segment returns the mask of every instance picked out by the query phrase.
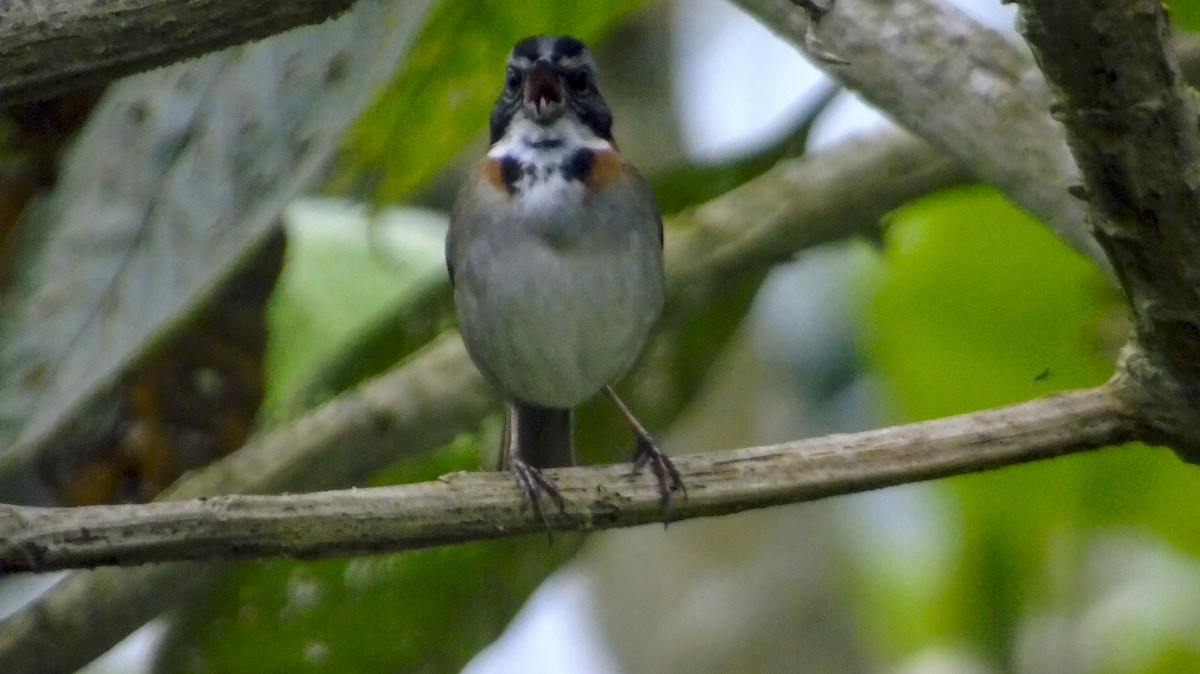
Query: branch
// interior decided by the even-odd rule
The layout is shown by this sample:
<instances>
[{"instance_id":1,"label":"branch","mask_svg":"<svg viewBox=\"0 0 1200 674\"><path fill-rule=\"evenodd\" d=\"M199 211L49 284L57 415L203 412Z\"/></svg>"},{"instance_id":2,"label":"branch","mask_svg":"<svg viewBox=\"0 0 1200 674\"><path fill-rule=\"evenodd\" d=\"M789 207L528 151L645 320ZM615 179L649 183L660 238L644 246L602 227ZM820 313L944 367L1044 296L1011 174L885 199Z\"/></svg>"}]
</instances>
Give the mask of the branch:
<instances>
[{"instance_id":1,"label":"branch","mask_svg":"<svg viewBox=\"0 0 1200 674\"><path fill-rule=\"evenodd\" d=\"M284 496L232 496L139 505L62 508L0 506L0 572L37 571L116 564L129 565L178 560L235 559L282 555L306 558L401 550L540 532L542 526L506 473L455 473L431 482L391 487ZM1112 385L1062 393L1018 405L879 430L758 447L684 456L675 461L689 490L685 498L677 498L671 512L674 520L720 515L994 468L1097 448L1133 439L1133 425ZM629 478L629 464L546 471L559 486L567 508L547 514L554 529L591 530L633 526L659 521L664 516L653 477Z\"/></svg>"},{"instance_id":2,"label":"branch","mask_svg":"<svg viewBox=\"0 0 1200 674\"><path fill-rule=\"evenodd\" d=\"M813 61L897 121L961 162L979 179L1000 189L1008 198L1045 223L1063 239L1107 271L1110 265L1086 227L1084 204L1063 196L1081 181L1060 126L1049 113L1050 97L1042 75L1029 55L948 4L921 0L840 0L811 28L806 14L790 0L734 0L738 4L799 49L813 55L814 47L847 61L846 65L823 64L818 53Z\"/></svg>"},{"instance_id":3,"label":"branch","mask_svg":"<svg viewBox=\"0 0 1200 674\"><path fill-rule=\"evenodd\" d=\"M699 306L721 298L737 275L760 272L794 257L798 251L856 236L878 237L880 218L900 205L943 188L971 182L970 172L947 155L907 132L894 129L846 140L832 147L800 159L781 162L767 173L695 209L670 218L665 249L669 301L668 318L680 305Z\"/></svg>"},{"instance_id":4,"label":"branch","mask_svg":"<svg viewBox=\"0 0 1200 674\"><path fill-rule=\"evenodd\" d=\"M320 23L344 13L356 0L288 0L284 2L247 2L240 0L111 0L104 2L79 0L12 0L0 3L0 101L6 104L47 98L80 85L99 83L265 37L299 26Z\"/></svg>"},{"instance_id":5,"label":"branch","mask_svg":"<svg viewBox=\"0 0 1200 674\"><path fill-rule=\"evenodd\" d=\"M669 295L673 313L720 300L733 270L759 271L805 247L861 233L874 233L883 214L920 195L967 180L966 171L928 145L904 132L889 131L847 141L827 150L783 163L747 184L669 222L667 252ZM307 491L351 486L370 472L401 457L439 448L461 429L473 427L494 407L492 395L469 361L456 335L439 340L399 368L252 442L234 454L186 478L162 498L184 499L233 492ZM128 569L104 569L72 575L35 602L0 622L0 673L17 674L75 671L154 616L206 586L216 570L210 565L175 563ZM690 258L694 251L726 251L708 263L694 263ZM746 194L755 194L753 208L746 202Z\"/></svg>"},{"instance_id":6,"label":"branch","mask_svg":"<svg viewBox=\"0 0 1200 674\"><path fill-rule=\"evenodd\" d=\"M1122 367L1142 384L1130 389L1130 404L1139 407L1149 436L1172 447L1189 461L1200 462L1200 351L1200 169L1200 132L1196 126L1197 110L1164 47L1169 25L1162 3L1112 0L1021 0L1024 32L1057 95L1056 109L1083 175L1089 214L1097 239L1112 260L1133 312L1137 346L1127 354Z\"/></svg>"}]
</instances>

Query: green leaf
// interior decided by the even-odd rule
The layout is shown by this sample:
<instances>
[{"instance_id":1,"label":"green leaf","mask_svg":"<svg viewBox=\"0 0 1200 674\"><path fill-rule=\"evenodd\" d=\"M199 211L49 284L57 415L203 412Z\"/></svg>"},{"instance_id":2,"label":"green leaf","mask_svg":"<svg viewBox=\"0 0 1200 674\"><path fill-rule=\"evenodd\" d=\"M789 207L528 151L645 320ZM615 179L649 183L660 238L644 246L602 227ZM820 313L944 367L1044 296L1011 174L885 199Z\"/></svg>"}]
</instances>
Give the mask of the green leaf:
<instances>
[{"instance_id":1,"label":"green leaf","mask_svg":"<svg viewBox=\"0 0 1200 674\"><path fill-rule=\"evenodd\" d=\"M1100 384L1112 371L1115 352L1127 333L1124 305L1099 273L1040 226L989 189L973 188L948 192L915 202L896 213L885 236L885 253L870 314L868 350L873 365L884 375L901 417L930 418L1025 400L1060 389ZM864 568L858 597L869 632L877 636L879 650L893 661L926 647L949 644L988 656L1002 669L1012 669L1016 636L1034 615L1082 616L1106 594L1087 573L1094 540L1122 530L1144 532L1200 557L1199 471L1178 461L1167 449L1130 445L1068 458L959 477L930 487L944 511L943 543L955 557L936 572L901 575ZM1177 637L1156 633L1155 671L1173 671L1174 663L1192 661L1194 654L1181 658ZM1154 624L1172 624L1166 616Z\"/></svg>"},{"instance_id":2,"label":"green leaf","mask_svg":"<svg viewBox=\"0 0 1200 674\"><path fill-rule=\"evenodd\" d=\"M914 202L894 214L887 232L878 289L869 311L868 352L874 367L883 373L899 417L911 419L932 418L1022 401L1057 390L1102 383L1113 370L1115 353L1125 334L1122 303L1102 274L1043 227L988 188L957 189ZM882 649L896 656L938 642L969 644L1003 662L1019 620L1036 600L1053 594L1046 568L1054 535L1101 516L1085 514L1097 491L1114 487L1113 477L1128 469L1130 450L1114 450L1098 455L983 473L947 481L951 525L943 535L957 538L950 547L958 552L946 573L919 578L920 585L899 594L884 586L863 601L887 608L868 613L875 633L903 635Z\"/></svg>"},{"instance_id":3,"label":"green leaf","mask_svg":"<svg viewBox=\"0 0 1200 674\"><path fill-rule=\"evenodd\" d=\"M604 36L623 15L643 4L643 0L614 0L602 3L573 0L530 0L517 6L500 0L487 0L476 2L442 2L432 13L402 71L348 133L343 146L341 185L366 184L377 186L377 199L390 202L426 183L450 158L486 128L489 112L500 91L505 60L513 44L525 36L544 33L568 33L590 43Z\"/></svg>"},{"instance_id":4,"label":"green leaf","mask_svg":"<svg viewBox=\"0 0 1200 674\"><path fill-rule=\"evenodd\" d=\"M989 189L976 187L948 191L911 204L895 213L886 235L885 267L872 311L867 345L874 365L886 376L904 418L925 419L1022 401L1057 390L1099 384L1113 372L1115 353L1125 335L1119 296L1089 262L1063 245L1045 228Z\"/></svg>"},{"instance_id":5,"label":"green leaf","mask_svg":"<svg viewBox=\"0 0 1200 674\"><path fill-rule=\"evenodd\" d=\"M400 320L405 308L427 291L446 285L443 258L445 215L413 208L383 210L369 219L365 207L341 200L302 199L287 210L288 247L283 272L268 309L269 339L267 357L267 391L263 417L274 423L303 411L321 396L313 391L330 362L342 360L344 344L357 343L384 318ZM383 357L393 363L399 356L387 344L377 346ZM356 354L362 359L372 354L361 350Z\"/></svg>"},{"instance_id":6,"label":"green leaf","mask_svg":"<svg viewBox=\"0 0 1200 674\"><path fill-rule=\"evenodd\" d=\"M1194 31L1200 30L1200 3L1196 0L1172 0L1164 3L1167 7L1170 13L1170 18L1173 24L1187 30Z\"/></svg>"},{"instance_id":7,"label":"green leaf","mask_svg":"<svg viewBox=\"0 0 1200 674\"><path fill-rule=\"evenodd\" d=\"M56 187L12 236L10 278L0 295L5 320L0 321L0 491L8 501L35 500L39 479L81 446L76 437L94 422L92 405L156 342L188 316L274 231L283 208L321 171L347 127L407 49L429 2L389 3L373 0L359 4L338 21L302 29L119 81L109 89L64 157Z\"/></svg>"}]
</instances>

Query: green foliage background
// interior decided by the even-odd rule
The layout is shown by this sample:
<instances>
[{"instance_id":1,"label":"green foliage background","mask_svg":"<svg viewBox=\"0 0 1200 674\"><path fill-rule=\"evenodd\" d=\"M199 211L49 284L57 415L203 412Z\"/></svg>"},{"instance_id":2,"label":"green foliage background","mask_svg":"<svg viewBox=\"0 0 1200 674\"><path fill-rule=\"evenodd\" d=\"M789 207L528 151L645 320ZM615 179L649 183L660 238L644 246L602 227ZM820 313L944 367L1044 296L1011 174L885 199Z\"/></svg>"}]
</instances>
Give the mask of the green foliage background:
<instances>
[{"instance_id":1,"label":"green foliage background","mask_svg":"<svg viewBox=\"0 0 1200 674\"><path fill-rule=\"evenodd\" d=\"M1121 299L1102 274L1037 223L988 188L967 188L925 198L896 212L888 228L870 304L866 307L865 338L871 366L886 376L897 421L933 418L1022 401L1059 390L1100 384L1112 373L1116 353L1128 330ZM898 578L871 567L860 568L860 617L886 660L896 661L931 644L952 644L982 655L1006 671L1017 669L1013 651L1023 624L1033 614L1085 603L1087 555L1098 539L1133 530L1192 555L1198 555L1195 497L1200 478L1166 450L1132 446L942 481L934 486L953 523L943 534L952 553L937 573ZM1200 671L1200 638L1162 638L1160 642L1131 667L1105 667L1099 671L1178 672Z\"/></svg>"},{"instance_id":2,"label":"green foliage background","mask_svg":"<svg viewBox=\"0 0 1200 674\"><path fill-rule=\"evenodd\" d=\"M862 317L864 366L885 380L894 422L930 418L1015 402L1105 380L1127 330L1120 298L1098 271L993 191L979 186L932 196L897 211L888 225L881 253L866 272ZM1014 669L1014 647L1030 615L1055 611L1078 617L1090 591L1083 568L1093 543L1129 529L1192 557L1200 554L1199 472L1185 468L1166 450L1123 446L1083 456L943 481L930 487L948 522L941 547L915 568L904 568L885 558L847 555L845 572L865 641L882 662L894 664L933 645L946 644L975 653L1005 670ZM304 672L455 671L498 634L535 586L578 548L578 539L557 535L553 545L538 537L351 560L279 561L233 567L220 590L178 614L156 668L159 673L221 671ZM342 161L328 188L389 202L422 187L484 129L509 46L531 32L568 32L595 42L641 1L595 3L542 0L521 4L440 2L400 74L345 139ZM353 342L386 313L402 324L412 298L446 293L444 283L429 275L441 265L440 252L416 245L373 248L369 238L349 240L318 228L294 233L283 284L271 310L272 335L306 335L303 345L278 338L272 343L271 405L295 400L297 382L354 342L376 371L406 356L411 349L386 336ZM731 285L729 302L672 328L669 409L677 411L744 314L761 277ZM1149 636L1135 630L1129 633L1154 645L1130 666L1103 665L1097 672L1200 672L1200 636L1166 631ZM491 434L468 435L427 460L398 466L376 477L379 484L432 478L447 471L476 468ZM608 456L622 440L585 408L580 421ZM1195 3L1176 2L1172 13L1184 25L1200 25ZM434 302L429 335L444 327L445 307ZM684 209L689 195L670 194L670 202ZM290 417L301 410L288 408L268 418Z\"/></svg>"}]
</instances>

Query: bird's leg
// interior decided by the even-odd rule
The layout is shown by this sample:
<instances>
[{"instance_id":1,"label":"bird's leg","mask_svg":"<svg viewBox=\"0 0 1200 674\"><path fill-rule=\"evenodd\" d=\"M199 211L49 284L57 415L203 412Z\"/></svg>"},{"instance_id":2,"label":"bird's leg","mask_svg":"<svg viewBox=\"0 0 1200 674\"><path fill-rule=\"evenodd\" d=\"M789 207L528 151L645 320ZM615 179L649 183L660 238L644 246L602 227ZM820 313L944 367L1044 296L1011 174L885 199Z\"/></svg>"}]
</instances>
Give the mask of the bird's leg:
<instances>
[{"instance_id":1,"label":"bird's leg","mask_svg":"<svg viewBox=\"0 0 1200 674\"><path fill-rule=\"evenodd\" d=\"M551 530L550 525L540 501L541 494L545 492L558 506L560 511L565 509L565 503L556 486L542 474L541 470L523 461L516 459L511 462L510 469L518 486L522 491L535 513L541 521L549 534Z\"/></svg>"},{"instance_id":2,"label":"bird's leg","mask_svg":"<svg viewBox=\"0 0 1200 674\"><path fill-rule=\"evenodd\" d=\"M539 468L527 462L522 458L516 433L515 411L511 403L505 403L505 421L501 447L501 467L506 468L511 472L518 487L549 533L551 528L541 504L541 496L544 492L556 503L560 511L565 509L565 502L555 484L544 476Z\"/></svg>"},{"instance_id":3,"label":"bird's leg","mask_svg":"<svg viewBox=\"0 0 1200 674\"><path fill-rule=\"evenodd\" d=\"M665 518L669 521L672 495L673 491L682 491L685 499L687 495L686 487L680 474L668 456L659 449L651 436L620 399L612 388L606 385L603 389L605 395L616 409L635 437L636 447L633 459L635 473L648 464L652 472L657 479L662 502L667 513Z\"/></svg>"}]
</instances>

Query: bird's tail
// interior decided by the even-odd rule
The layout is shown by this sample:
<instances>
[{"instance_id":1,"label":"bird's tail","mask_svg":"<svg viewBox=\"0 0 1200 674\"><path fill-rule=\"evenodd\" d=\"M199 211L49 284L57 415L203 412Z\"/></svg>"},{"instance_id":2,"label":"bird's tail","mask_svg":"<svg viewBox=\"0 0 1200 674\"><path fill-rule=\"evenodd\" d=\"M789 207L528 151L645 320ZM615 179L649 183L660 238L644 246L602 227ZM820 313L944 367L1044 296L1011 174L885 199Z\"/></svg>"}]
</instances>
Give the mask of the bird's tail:
<instances>
[{"instance_id":1,"label":"bird's tail","mask_svg":"<svg viewBox=\"0 0 1200 674\"><path fill-rule=\"evenodd\" d=\"M572 429L572 411L568 409L544 407L522 402L505 402L505 424L500 456L500 470L510 469L511 460L516 458L535 468L546 468L570 466L574 465Z\"/></svg>"}]
</instances>

